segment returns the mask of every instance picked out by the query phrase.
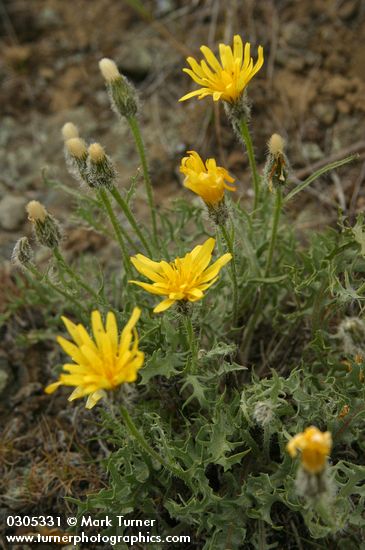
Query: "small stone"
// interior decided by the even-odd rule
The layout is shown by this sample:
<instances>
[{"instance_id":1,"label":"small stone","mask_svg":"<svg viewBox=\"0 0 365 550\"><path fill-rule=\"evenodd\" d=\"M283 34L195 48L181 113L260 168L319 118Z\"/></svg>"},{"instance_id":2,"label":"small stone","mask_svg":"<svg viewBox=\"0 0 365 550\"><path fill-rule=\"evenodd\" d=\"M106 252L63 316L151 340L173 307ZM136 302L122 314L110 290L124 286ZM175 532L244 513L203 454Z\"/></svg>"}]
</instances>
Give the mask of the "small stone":
<instances>
[{"instance_id":1,"label":"small stone","mask_svg":"<svg viewBox=\"0 0 365 550\"><path fill-rule=\"evenodd\" d=\"M318 145L316 143L312 142L307 142L309 143L303 143L302 149L304 158L311 161L314 161L322 159L324 155L322 151Z\"/></svg>"},{"instance_id":2,"label":"small stone","mask_svg":"<svg viewBox=\"0 0 365 550\"><path fill-rule=\"evenodd\" d=\"M348 91L349 85L348 79L338 75L336 75L328 80L324 87L324 92L336 97L343 97L346 93Z\"/></svg>"},{"instance_id":3,"label":"small stone","mask_svg":"<svg viewBox=\"0 0 365 550\"><path fill-rule=\"evenodd\" d=\"M337 108L340 113L343 114L349 114L351 107L349 103L347 101L343 100L338 100L336 103Z\"/></svg>"},{"instance_id":4,"label":"small stone","mask_svg":"<svg viewBox=\"0 0 365 550\"><path fill-rule=\"evenodd\" d=\"M8 194L0 201L0 226L4 229L9 231L13 231L20 227L20 225L26 220L25 207L27 200L25 197L21 197Z\"/></svg>"},{"instance_id":5,"label":"small stone","mask_svg":"<svg viewBox=\"0 0 365 550\"><path fill-rule=\"evenodd\" d=\"M309 35L306 26L298 23L294 21L292 21L283 26L282 33L282 38L285 44L289 46L302 48L305 47L309 39Z\"/></svg>"},{"instance_id":6,"label":"small stone","mask_svg":"<svg viewBox=\"0 0 365 550\"><path fill-rule=\"evenodd\" d=\"M313 109L315 114L322 123L328 126L332 124L335 118L336 114L336 106L332 103L326 103L322 102L315 105Z\"/></svg>"}]
</instances>

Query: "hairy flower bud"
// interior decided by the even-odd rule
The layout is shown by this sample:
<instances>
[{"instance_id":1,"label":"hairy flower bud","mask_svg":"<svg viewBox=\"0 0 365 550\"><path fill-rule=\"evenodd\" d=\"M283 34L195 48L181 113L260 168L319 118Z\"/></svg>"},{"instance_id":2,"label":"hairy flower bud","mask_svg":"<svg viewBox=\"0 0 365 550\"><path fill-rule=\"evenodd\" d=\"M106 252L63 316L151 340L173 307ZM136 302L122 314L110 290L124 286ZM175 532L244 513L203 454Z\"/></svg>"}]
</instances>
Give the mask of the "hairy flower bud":
<instances>
[{"instance_id":1,"label":"hairy flower bud","mask_svg":"<svg viewBox=\"0 0 365 550\"><path fill-rule=\"evenodd\" d=\"M272 421L273 417L273 407L271 402L265 402L261 401L257 402L254 408L253 415L254 420L261 426L263 427L267 425Z\"/></svg>"},{"instance_id":2,"label":"hairy flower bud","mask_svg":"<svg viewBox=\"0 0 365 550\"><path fill-rule=\"evenodd\" d=\"M283 138L275 132L270 138L268 142L268 153L266 163L264 169L264 180L272 191L273 187L277 187L285 185L287 181L289 164L288 160L284 152L285 142Z\"/></svg>"},{"instance_id":3,"label":"hairy flower bud","mask_svg":"<svg viewBox=\"0 0 365 550\"><path fill-rule=\"evenodd\" d=\"M36 221L44 222L47 216L47 211L43 205L39 202L35 200L31 200L28 204L27 203L26 210L28 214L28 219L32 222L38 222Z\"/></svg>"},{"instance_id":4,"label":"hairy flower bud","mask_svg":"<svg viewBox=\"0 0 365 550\"><path fill-rule=\"evenodd\" d=\"M116 171L110 158L106 155L103 147L98 143L94 143L89 146L88 151L89 155L87 163L86 180L89 186L95 188L105 187L109 189L113 187L116 176Z\"/></svg>"},{"instance_id":5,"label":"hairy flower bud","mask_svg":"<svg viewBox=\"0 0 365 550\"><path fill-rule=\"evenodd\" d=\"M116 64L113 60L104 57L99 63L99 67L105 80L113 110L120 116L128 118L135 116L138 109L136 91L132 85L119 71Z\"/></svg>"},{"instance_id":6,"label":"hairy flower bud","mask_svg":"<svg viewBox=\"0 0 365 550\"><path fill-rule=\"evenodd\" d=\"M39 243L44 246L53 249L58 247L61 239L61 231L58 222L50 215L42 204L34 200L29 202L26 208L28 215L28 219L32 222L36 238Z\"/></svg>"},{"instance_id":7,"label":"hairy flower bud","mask_svg":"<svg viewBox=\"0 0 365 550\"><path fill-rule=\"evenodd\" d=\"M87 165L87 157L88 155L86 142L82 139L78 137L73 137L66 140L65 143L65 153L66 163L68 168L71 175L80 182L84 182L86 178L85 177Z\"/></svg>"},{"instance_id":8,"label":"hairy flower bud","mask_svg":"<svg viewBox=\"0 0 365 550\"><path fill-rule=\"evenodd\" d=\"M64 143L69 154L76 159L80 160L81 159L86 159L87 157L87 146L84 140L78 137L74 137L69 139Z\"/></svg>"},{"instance_id":9,"label":"hairy flower bud","mask_svg":"<svg viewBox=\"0 0 365 550\"><path fill-rule=\"evenodd\" d=\"M357 317L347 317L339 325L337 333L337 338L342 341L343 352L347 355L356 355L365 356L365 322L361 319Z\"/></svg>"},{"instance_id":10,"label":"hairy flower bud","mask_svg":"<svg viewBox=\"0 0 365 550\"><path fill-rule=\"evenodd\" d=\"M19 267L23 268L27 268L32 264L33 256L33 252L30 245L29 241L27 237L21 237L16 243L13 250L12 257L12 262Z\"/></svg>"},{"instance_id":11,"label":"hairy flower bud","mask_svg":"<svg viewBox=\"0 0 365 550\"><path fill-rule=\"evenodd\" d=\"M79 132L77 126L71 122L66 122L62 128L62 134L64 141L66 141L73 138L78 138L79 136Z\"/></svg>"}]
</instances>

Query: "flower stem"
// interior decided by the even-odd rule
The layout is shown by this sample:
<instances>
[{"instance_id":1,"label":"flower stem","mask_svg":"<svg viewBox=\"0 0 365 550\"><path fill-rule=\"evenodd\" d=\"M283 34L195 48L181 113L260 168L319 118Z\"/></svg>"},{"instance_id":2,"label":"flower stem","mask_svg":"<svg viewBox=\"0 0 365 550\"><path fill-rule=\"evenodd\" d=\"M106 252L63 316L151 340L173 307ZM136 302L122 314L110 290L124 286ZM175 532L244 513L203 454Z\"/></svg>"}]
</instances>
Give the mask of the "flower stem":
<instances>
[{"instance_id":1,"label":"flower stem","mask_svg":"<svg viewBox=\"0 0 365 550\"><path fill-rule=\"evenodd\" d=\"M46 277L46 284L53 290L74 304L76 308L83 312L84 314L88 313L87 309L76 299L70 294L66 291L58 287L51 282L47 276L42 274L36 267L32 265L28 265L27 269L42 285L42 279Z\"/></svg>"},{"instance_id":2,"label":"flower stem","mask_svg":"<svg viewBox=\"0 0 365 550\"><path fill-rule=\"evenodd\" d=\"M137 235L144 246L149 255L152 256L151 249L138 224L133 214L124 198L122 196L117 188L113 186L110 192L118 204L121 208L127 219Z\"/></svg>"},{"instance_id":3,"label":"flower stem","mask_svg":"<svg viewBox=\"0 0 365 550\"><path fill-rule=\"evenodd\" d=\"M145 150L142 137L137 119L133 116L127 118L129 124L135 141L142 165L146 191L151 214L153 236L156 247L158 244L156 213L153 196L153 191L151 179L149 173Z\"/></svg>"},{"instance_id":4,"label":"flower stem","mask_svg":"<svg viewBox=\"0 0 365 550\"><path fill-rule=\"evenodd\" d=\"M257 168L256 163L253 147L252 141L247 122L246 118L242 118L240 122L240 131L243 139L245 143L248 157L253 180L254 188L254 211L256 211L258 207L259 203L260 187L260 179Z\"/></svg>"},{"instance_id":5,"label":"flower stem","mask_svg":"<svg viewBox=\"0 0 365 550\"><path fill-rule=\"evenodd\" d=\"M269 464L270 460L270 437L271 435L268 426L264 426L263 431L263 446L264 454Z\"/></svg>"},{"instance_id":6,"label":"flower stem","mask_svg":"<svg viewBox=\"0 0 365 550\"><path fill-rule=\"evenodd\" d=\"M120 412L123 419L125 425L129 432L131 436L135 438L143 450L145 450L151 457L153 459L160 463L163 467L170 471L173 475L187 482L187 476L185 472L166 461L147 443L146 439L139 431L127 410L124 406L120 406Z\"/></svg>"},{"instance_id":7,"label":"flower stem","mask_svg":"<svg viewBox=\"0 0 365 550\"><path fill-rule=\"evenodd\" d=\"M183 315L183 317L185 328L187 334L188 340L189 351L191 351L191 373L194 373L197 362L198 354L198 344L194 330L192 322L191 315L188 313Z\"/></svg>"},{"instance_id":8,"label":"flower stem","mask_svg":"<svg viewBox=\"0 0 365 550\"><path fill-rule=\"evenodd\" d=\"M270 242L265 271L265 277L269 277L271 269L272 261L276 243L278 227L281 213L282 199L282 192L280 188L276 188L276 196L274 214Z\"/></svg>"},{"instance_id":9,"label":"flower stem","mask_svg":"<svg viewBox=\"0 0 365 550\"><path fill-rule=\"evenodd\" d=\"M68 273L70 277L76 281L80 287L81 287L94 297L97 302L101 301L105 302L99 294L95 290L82 280L79 276L67 263L65 259L58 248L53 248L53 254L57 262L62 269Z\"/></svg>"},{"instance_id":10,"label":"flower stem","mask_svg":"<svg viewBox=\"0 0 365 550\"><path fill-rule=\"evenodd\" d=\"M232 254L231 266L231 274L233 289L233 327L235 327L237 322L238 316L238 291L237 272L235 259L234 246L233 247L234 239L234 227L232 223L232 235L230 236L225 225L221 225L220 228L224 239L227 245L228 251Z\"/></svg>"},{"instance_id":11,"label":"flower stem","mask_svg":"<svg viewBox=\"0 0 365 550\"><path fill-rule=\"evenodd\" d=\"M241 347L241 350L243 354L243 360L247 361L249 354L253 336L259 317L261 316L265 293L265 289L262 289L251 317L247 325L245 330ZM279 222L280 218L282 202L282 194L281 189L276 189L276 198L274 212L269 249L265 269L265 278L267 278L270 274L277 236Z\"/></svg>"},{"instance_id":12,"label":"flower stem","mask_svg":"<svg viewBox=\"0 0 365 550\"><path fill-rule=\"evenodd\" d=\"M116 217L110 202L106 190L103 188L99 188L98 194L107 212L114 229L121 251L122 255L123 262L125 270L128 276L131 276L132 272L130 258L127 251L123 235L123 231Z\"/></svg>"}]
</instances>

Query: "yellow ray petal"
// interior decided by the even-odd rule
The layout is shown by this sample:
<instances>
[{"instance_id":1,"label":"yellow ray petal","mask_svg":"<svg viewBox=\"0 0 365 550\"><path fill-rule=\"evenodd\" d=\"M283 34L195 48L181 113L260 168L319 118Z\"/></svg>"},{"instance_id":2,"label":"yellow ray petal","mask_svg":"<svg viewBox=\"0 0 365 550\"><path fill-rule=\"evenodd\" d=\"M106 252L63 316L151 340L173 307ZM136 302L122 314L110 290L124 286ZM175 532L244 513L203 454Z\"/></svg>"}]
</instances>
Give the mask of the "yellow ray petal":
<instances>
[{"instance_id":1,"label":"yellow ray petal","mask_svg":"<svg viewBox=\"0 0 365 550\"><path fill-rule=\"evenodd\" d=\"M154 309L153 312L155 313L159 313L164 311L171 307L176 301L176 300L171 299L167 298L159 303Z\"/></svg>"},{"instance_id":2,"label":"yellow ray petal","mask_svg":"<svg viewBox=\"0 0 365 550\"><path fill-rule=\"evenodd\" d=\"M118 341L118 329L115 314L112 312L108 312L106 322L106 331L112 347L113 353L115 353L117 349Z\"/></svg>"},{"instance_id":3,"label":"yellow ray petal","mask_svg":"<svg viewBox=\"0 0 365 550\"><path fill-rule=\"evenodd\" d=\"M106 391L102 390L99 389L89 395L85 406L86 409L90 409L94 407L100 399L106 397Z\"/></svg>"},{"instance_id":4,"label":"yellow ray petal","mask_svg":"<svg viewBox=\"0 0 365 550\"><path fill-rule=\"evenodd\" d=\"M232 259L232 255L230 253L226 253L215 262L208 268L205 270L199 279L199 284L202 283L208 282L208 281L216 276L224 265L225 265Z\"/></svg>"},{"instance_id":5,"label":"yellow ray petal","mask_svg":"<svg viewBox=\"0 0 365 550\"><path fill-rule=\"evenodd\" d=\"M82 342L78 332L77 327L72 321L67 318L63 316L60 317L65 325L68 332L73 339L75 343L79 346Z\"/></svg>"},{"instance_id":6,"label":"yellow ray petal","mask_svg":"<svg viewBox=\"0 0 365 550\"><path fill-rule=\"evenodd\" d=\"M101 348L101 335L104 334L104 327L102 321L100 312L98 310L94 310L91 315L92 329L93 334L98 347Z\"/></svg>"},{"instance_id":7,"label":"yellow ray petal","mask_svg":"<svg viewBox=\"0 0 365 550\"><path fill-rule=\"evenodd\" d=\"M155 284L145 283L138 281L130 280L129 283L132 283L137 285L141 287L147 291L153 294L160 295L164 295L167 293L167 289L162 289L157 287Z\"/></svg>"},{"instance_id":8,"label":"yellow ray petal","mask_svg":"<svg viewBox=\"0 0 365 550\"><path fill-rule=\"evenodd\" d=\"M50 394L54 393L57 389L58 387L62 385L62 383L61 381L57 381L57 382L52 383L47 386L44 391L46 392L44 393Z\"/></svg>"},{"instance_id":9,"label":"yellow ray petal","mask_svg":"<svg viewBox=\"0 0 365 550\"><path fill-rule=\"evenodd\" d=\"M203 54L214 71L219 73L222 69L222 68L219 62L216 57L213 53L211 49L206 46L202 45L200 49Z\"/></svg>"}]
</instances>

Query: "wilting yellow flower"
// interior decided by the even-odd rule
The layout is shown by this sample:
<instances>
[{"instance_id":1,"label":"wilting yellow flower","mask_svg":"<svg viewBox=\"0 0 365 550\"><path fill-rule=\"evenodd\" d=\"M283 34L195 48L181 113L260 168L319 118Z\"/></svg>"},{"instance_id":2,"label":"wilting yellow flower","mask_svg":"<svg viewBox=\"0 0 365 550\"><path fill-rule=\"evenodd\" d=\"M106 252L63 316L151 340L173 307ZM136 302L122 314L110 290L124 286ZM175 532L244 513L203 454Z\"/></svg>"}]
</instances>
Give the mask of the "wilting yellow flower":
<instances>
[{"instance_id":1,"label":"wilting yellow flower","mask_svg":"<svg viewBox=\"0 0 365 550\"><path fill-rule=\"evenodd\" d=\"M327 457L330 453L332 446L332 438L330 432L322 432L317 428L313 426L309 426L305 431L294 436L287 444L287 450L291 457L295 457L298 451L301 451L301 460L304 469L311 473L315 474L320 472L325 468Z\"/></svg>"},{"instance_id":2,"label":"wilting yellow flower","mask_svg":"<svg viewBox=\"0 0 365 550\"><path fill-rule=\"evenodd\" d=\"M226 181L232 183L234 180L224 168L217 166L215 159L207 159L205 164L197 152L193 151L188 151L189 156L183 158L180 167L180 172L185 175L184 186L198 195L209 205L215 205L221 202L224 196L224 190L235 191L236 188L227 184Z\"/></svg>"},{"instance_id":3,"label":"wilting yellow flower","mask_svg":"<svg viewBox=\"0 0 365 550\"><path fill-rule=\"evenodd\" d=\"M140 286L147 291L155 295L168 296L153 309L155 313L161 312L167 309L177 301L194 302L204 297L204 291L216 282L220 269L231 260L232 256L230 253L226 253L209 267L213 250L215 245L215 239L210 238L202 245L196 246L192 251L188 253L182 258L177 258L172 262L161 261L159 262L153 261L141 254L131 258L131 262L138 271L149 279L153 281L153 284L145 283L137 281L128 281Z\"/></svg>"},{"instance_id":4,"label":"wilting yellow flower","mask_svg":"<svg viewBox=\"0 0 365 550\"><path fill-rule=\"evenodd\" d=\"M246 43L244 47L240 36L235 34L233 42L233 51L230 46L220 43L219 48L221 64L211 50L206 46L202 46L200 49L207 61L203 60L199 63L192 57L188 57L187 61L192 69L185 68L183 69L201 88L185 95L179 101L183 101L195 96L201 99L212 94L214 102L221 99L231 103L235 102L241 95L243 91L253 77L262 67L264 61L262 45L258 47L258 59L255 65L250 55L250 43Z\"/></svg>"},{"instance_id":5,"label":"wilting yellow flower","mask_svg":"<svg viewBox=\"0 0 365 550\"><path fill-rule=\"evenodd\" d=\"M93 340L89 335L84 326L80 324L76 325L65 317L61 317L75 344L61 336L57 338L58 343L75 363L69 364L63 364L63 370L68 374L61 374L58 381L46 387L46 393L51 394L61 385L72 386L76 387L70 396L69 401L88 395L86 408L91 409L105 394L105 390L112 390L124 383L134 382L137 377L137 371L142 367L144 360L144 353L138 349L138 336L135 326L140 316L141 310L135 307L131 316L118 338L118 330L115 315L111 312L107 313L105 329L99 311L93 311L91 317Z\"/></svg>"}]
</instances>

